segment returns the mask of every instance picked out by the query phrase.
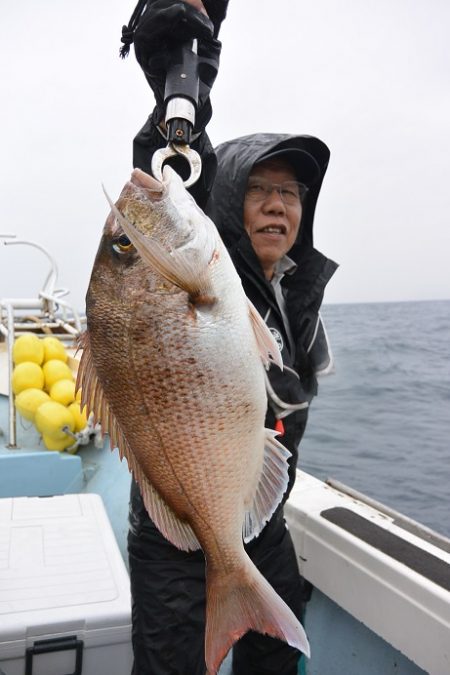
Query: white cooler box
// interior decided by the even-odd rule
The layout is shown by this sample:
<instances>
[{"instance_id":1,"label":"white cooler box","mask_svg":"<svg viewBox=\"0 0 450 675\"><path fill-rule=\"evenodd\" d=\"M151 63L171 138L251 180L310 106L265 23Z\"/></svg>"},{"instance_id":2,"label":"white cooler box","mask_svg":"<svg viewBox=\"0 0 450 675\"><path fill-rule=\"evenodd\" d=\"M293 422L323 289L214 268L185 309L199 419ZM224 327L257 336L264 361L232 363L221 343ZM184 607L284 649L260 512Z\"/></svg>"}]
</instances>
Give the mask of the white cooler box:
<instances>
[{"instance_id":1,"label":"white cooler box","mask_svg":"<svg viewBox=\"0 0 450 675\"><path fill-rule=\"evenodd\" d=\"M101 499L97 494L77 494L42 498L0 498L0 674L8 675L129 675L132 664L131 631L131 605L128 575Z\"/></svg>"}]
</instances>

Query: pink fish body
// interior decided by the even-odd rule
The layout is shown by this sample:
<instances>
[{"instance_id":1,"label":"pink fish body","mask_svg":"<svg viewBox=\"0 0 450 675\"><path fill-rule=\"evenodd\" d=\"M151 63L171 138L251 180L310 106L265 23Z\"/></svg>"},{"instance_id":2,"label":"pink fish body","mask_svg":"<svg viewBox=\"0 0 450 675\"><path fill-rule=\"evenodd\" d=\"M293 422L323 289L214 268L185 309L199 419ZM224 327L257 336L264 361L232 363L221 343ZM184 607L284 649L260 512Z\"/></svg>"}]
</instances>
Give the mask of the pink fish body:
<instances>
[{"instance_id":1,"label":"pink fish body","mask_svg":"<svg viewBox=\"0 0 450 675\"><path fill-rule=\"evenodd\" d=\"M215 674L231 645L250 628L280 638L309 655L309 646L301 624L252 563L244 550L243 541L257 536L275 510L288 484L287 463L289 453L264 426L266 406L264 367L271 359L281 365L278 348L265 324L245 296L238 275L212 221L198 208L175 172L166 167L162 184L139 170L134 171L106 223L87 293L87 329L78 380L84 403L110 434L112 447L118 446L139 484L150 517L168 540L183 550L202 548L206 561L207 595L205 657L209 675Z\"/></svg>"}]
</instances>

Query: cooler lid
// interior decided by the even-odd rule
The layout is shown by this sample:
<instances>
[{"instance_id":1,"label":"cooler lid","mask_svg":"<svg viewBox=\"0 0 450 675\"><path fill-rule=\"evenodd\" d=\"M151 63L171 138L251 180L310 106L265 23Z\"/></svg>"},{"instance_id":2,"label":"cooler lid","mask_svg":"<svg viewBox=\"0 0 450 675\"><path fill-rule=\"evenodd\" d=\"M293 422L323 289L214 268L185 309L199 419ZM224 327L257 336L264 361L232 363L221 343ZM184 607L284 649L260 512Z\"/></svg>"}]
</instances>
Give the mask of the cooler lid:
<instances>
[{"instance_id":1,"label":"cooler lid","mask_svg":"<svg viewBox=\"0 0 450 675\"><path fill-rule=\"evenodd\" d=\"M0 653L3 644L50 635L73 633L82 630L103 633L110 628L116 631L131 624L131 605L128 575L100 497L92 493L41 498L14 498L0 499Z\"/></svg>"}]
</instances>

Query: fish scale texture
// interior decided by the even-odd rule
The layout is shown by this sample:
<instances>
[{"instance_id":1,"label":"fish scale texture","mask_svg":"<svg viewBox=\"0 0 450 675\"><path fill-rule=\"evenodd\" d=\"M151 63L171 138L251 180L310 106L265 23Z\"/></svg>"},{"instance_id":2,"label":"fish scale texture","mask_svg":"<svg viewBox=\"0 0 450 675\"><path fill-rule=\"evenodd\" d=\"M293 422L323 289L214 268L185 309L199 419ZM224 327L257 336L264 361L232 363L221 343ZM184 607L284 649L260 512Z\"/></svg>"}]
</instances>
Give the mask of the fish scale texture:
<instances>
[{"instance_id":1,"label":"fish scale texture","mask_svg":"<svg viewBox=\"0 0 450 675\"><path fill-rule=\"evenodd\" d=\"M118 270L113 268L98 274L91 280L90 295L95 297L94 312L89 312L89 331L94 363L107 399L123 433L150 482L181 518L189 520L202 544L218 528L233 535L233 540L240 538L244 512L256 488L263 462L266 399L262 364L249 316L248 305L227 253L224 249L213 273L213 287L217 289L218 301L211 306L192 307L187 293L172 286L162 286L159 275L154 273L139 259L120 272L121 290L118 299L113 278ZM127 294L123 293L124 282L128 285Z\"/></svg>"},{"instance_id":2,"label":"fish scale texture","mask_svg":"<svg viewBox=\"0 0 450 675\"><path fill-rule=\"evenodd\" d=\"M171 298L178 301L178 311L167 312L167 305L153 302L151 315L139 320L150 329L154 324L161 333L162 348L156 354L146 342L135 343L131 361L138 378L140 395L145 403L145 410L151 411L152 423L161 440L159 451L166 458L159 472L152 466L152 482L176 511L193 520L197 534L201 527L195 520L212 522L223 531L232 528L240 535L237 523L242 522L245 502L248 498L250 472L261 472L264 442L263 425L266 404L261 363L256 351L246 308L241 330L230 330L231 320L214 321L209 308L194 312L188 306L187 294L180 293ZM125 433L134 447L144 448L146 444L146 431L142 424L137 424ZM172 491L167 491L169 472L172 476ZM137 405L129 399L128 406L133 408ZM181 495L176 485L184 487Z\"/></svg>"},{"instance_id":3,"label":"fish scale texture","mask_svg":"<svg viewBox=\"0 0 450 675\"><path fill-rule=\"evenodd\" d=\"M149 513L170 541L181 548L195 548L198 541L219 585L223 579L238 580L244 557L242 534L246 511L251 508L265 466L273 486L258 493L258 511L266 519L275 510L287 485L287 452L265 433L264 422L267 403L262 360L268 347L277 350L264 324L258 326L259 338L255 332L256 314L251 312L238 276L213 223L190 200L180 180L173 178L154 209L154 196L137 184L128 183L107 221L93 269L87 297L88 332L81 367L82 399L94 405L96 418L106 417L112 440L118 444L141 488ZM248 578L259 587L256 569L251 564ZM297 621L286 607L294 632L298 631ZM211 657L214 663L224 655L217 653ZM208 595L215 596L214 583ZM259 629L266 631L264 620ZM272 471L279 466L272 481Z\"/></svg>"}]
</instances>

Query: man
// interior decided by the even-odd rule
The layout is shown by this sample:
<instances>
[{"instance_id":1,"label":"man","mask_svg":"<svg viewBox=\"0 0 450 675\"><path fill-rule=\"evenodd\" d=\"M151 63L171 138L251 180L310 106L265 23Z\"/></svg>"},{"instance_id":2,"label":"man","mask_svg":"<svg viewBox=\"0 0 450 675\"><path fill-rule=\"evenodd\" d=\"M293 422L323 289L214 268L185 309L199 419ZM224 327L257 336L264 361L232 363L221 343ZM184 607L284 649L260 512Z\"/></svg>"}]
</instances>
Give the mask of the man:
<instances>
[{"instance_id":1,"label":"man","mask_svg":"<svg viewBox=\"0 0 450 675\"><path fill-rule=\"evenodd\" d=\"M305 429L308 403L317 392L316 373L329 369L331 359L319 311L325 286L337 266L313 248L312 233L315 206L329 159L329 151L321 141L313 137L264 134L243 137L221 145L213 152L204 129L211 113L208 95L212 80L204 85L193 146L202 156L203 170L199 181L192 191L199 204L208 211L218 228L242 280L244 290L265 320L278 342L285 366L282 372L275 367L269 370L267 379L268 403L266 426L277 429L282 435L280 440L291 452L287 498L295 479L299 443ZM186 553L175 548L162 537L147 515L137 486L133 483L130 504L129 558L133 606L134 675L205 675L204 646L205 573L203 552ZM162 44L169 50L172 44L167 35L183 36L187 24L192 36L197 30L202 54L220 52L217 34L227 3L204 2L209 13L222 5L222 15L216 14L210 38L205 32L203 15L187 3L159 0L147 7L141 21L137 18L132 26L137 58L155 92L157 107L134 141L134 164L150 173L152 153L165 143L162 135L161 62L158 54ZM246 546L247 552L278 593L300 619L305 599L306 584L299 574L295 552L280 506L260 535ZM235 645L233 652L233 675L297 675L299 653L281 641L250 632Z\"/></svg>"}]
</instances>

